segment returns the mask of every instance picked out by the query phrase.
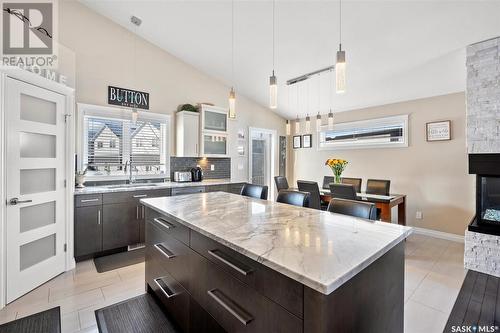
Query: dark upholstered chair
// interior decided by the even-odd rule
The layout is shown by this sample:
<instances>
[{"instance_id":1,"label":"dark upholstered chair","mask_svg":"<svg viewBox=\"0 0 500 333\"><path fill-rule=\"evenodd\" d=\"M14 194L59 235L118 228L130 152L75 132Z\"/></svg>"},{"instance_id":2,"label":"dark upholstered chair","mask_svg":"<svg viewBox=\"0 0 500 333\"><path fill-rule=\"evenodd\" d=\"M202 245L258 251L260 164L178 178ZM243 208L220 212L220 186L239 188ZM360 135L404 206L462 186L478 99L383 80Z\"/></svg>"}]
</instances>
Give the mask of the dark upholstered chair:
<instances>
[{"instance_id":1,"label":"dark upholstered chair","mask_svg":"<svg viewBox=\"0 0 500 333\"><path fill-rule=\"evenodd\" d=\"M357 196L355 187L351 184L340 184L330 183L330 187L331 197L334 198L339 198L351 200L356 200Z\"/></svg>"},{"instance_id":2,"label":"dark upholstered chair","mask_svg":"<svg viewBox=\"0 0 500 333\"><path fill-rule=\"evenodd\" d=\"M338 198L332 198L328 207L328 211L335 213L347 215L372 220L376 220L376 208L375 204L367 202L357 201Z\"/></svg>"},{"instance_id":3,"label":"dark upholstered chair","mask_svg":"<svg viewBox=\"0 0 500 333\"><path fill-rule=\"evenodd\" d=\"M268 194L268 186L264 186L251 184L246 183L242 188L240 194L244 196L267 200Z\"/></svg>"},{"instance_id":4,"label":"dark upholstered chair","mask_svg":"<svg viewBox=\"0 0 500 333\"><path fill-rule=\"evenodd\" d=\"M367 183L366 193L372 194L383 195L389 195L390 191L390 180L369 179L368 178Z\"/></svg>"},{"instance_id":5,"label":"dark upholstered chair","mask_svg":"<svg viewBox=\"0 0 500 333\"><path fill-rule=\"evenodd\" d=\"M287 181L286 177L282 176L275 176L274 178L277 189L278 192L282 190L286 190L289 189L289 185Z\"/></svg>"},{"instance_id":6,"label":"dark upholstered chair","mask_svg":"<svg viewBox=\"0 0 500 333\"><path fill-rule=\"evenodd\" d=\"M343 184L347 184L354 185L355 191L359 193L360 192L361 192L362 183L362 179L360 178L354 178L342 177L341 179L341 183Z\"/></svg>"},{"instance_id":7,"label":"dark upholstered chair","mask_svg":"<svg viewBox=\"0 0 500 333\"><path fill-rule=\"evenodd\" d=\"M309 181L298 180L297 183L299 191L305 192L309 192L310 194L309 203L309 207L312 208L320 210L323 206L323 210L326 210L327 206L327 205L322 205L321 200L320 194L319 187L317 182Z\"/></svg>"},{"instance_id":8,"label":"dark upholstered chair","mask_svg":"<svg viewBox=\"0 0 500 333\"><path fill-rule=\"evenodd\" d=\"M278 194L277 198L277 202L293 205L303 207L309 207L309 201L310 195L308 192L304 192L288 190L281 190Z\"/></svg>"},{"instance_id":9,"label":"dark upholstered chair","mask_svg":"<svg viewBox=\"0 0 500 333\"><path fill-rule=\"evenodd\" d=\"M335 178L332 176L324 176L323 181L322 189L328 190L330 189L329 184L335 182Z\"/></svg>"}]
</instances>

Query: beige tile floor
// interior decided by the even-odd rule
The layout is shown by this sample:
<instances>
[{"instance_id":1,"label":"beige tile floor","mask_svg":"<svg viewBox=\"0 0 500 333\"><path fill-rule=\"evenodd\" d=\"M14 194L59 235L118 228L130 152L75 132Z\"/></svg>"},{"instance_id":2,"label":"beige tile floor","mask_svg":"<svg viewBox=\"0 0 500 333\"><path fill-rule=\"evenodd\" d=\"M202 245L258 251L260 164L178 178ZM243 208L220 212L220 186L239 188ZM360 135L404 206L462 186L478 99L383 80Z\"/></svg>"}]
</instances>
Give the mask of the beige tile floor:
<instances>
[{"instance_id":1,"label":"beige tile floor","mask_svg":"<svg viewBox=\"0 0 500 333\"><path fill-rule=\"evenodd\" d=\"M94 310L144 293L144 264L139 264L104 273L97 273L93 261L86 261L77 264L76 269L62 274L0 310L0 323L2 323L26 316L56 306L61 306L63 332L97 332ZM442 332L466 273L463 267L463 244L419 235L412 235L406 243L405 320L405 333L429 332Z\"/></svg>"}]
</instances>

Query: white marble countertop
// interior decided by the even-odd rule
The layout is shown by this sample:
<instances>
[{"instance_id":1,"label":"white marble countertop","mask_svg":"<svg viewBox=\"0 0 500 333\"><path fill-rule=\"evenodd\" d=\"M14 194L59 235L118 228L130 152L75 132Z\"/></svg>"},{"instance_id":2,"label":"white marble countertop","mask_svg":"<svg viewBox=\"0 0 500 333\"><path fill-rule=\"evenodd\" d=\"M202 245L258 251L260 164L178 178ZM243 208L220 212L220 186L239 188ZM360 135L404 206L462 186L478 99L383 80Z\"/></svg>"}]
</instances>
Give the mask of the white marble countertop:
<instances>
[{"instance_id":1,"label":"white marble countertop","mask_svg":"<svg viewBox=\"0 0 500 333\"><path fill-rule=\"evenodd\" d=\"M234 184L238 183L242 183L246 182L241 180L227 179L207 179L200 182L176 182L170 181L155 183L143 183L142 187L140 181L132 186L125 184L121 186L117 185L90 186L83 188L75 188L75 195L87 194L108 193L118 192L150 190L170 188L189 187L201 186L220 185Z\"/></svg>"},{"instance_id":2,"label":"white marble countertop","mask_svg":"<svg viewBox=\"0 0 500 333\"><path fill-rule=\"evenodd\" d=\"M301 283L324 294L329 294L406 238L412 232L412 228L384 222L374 222L348 216L299 207L220 192L214 192L180 196L143 199L142 203L174 219L180 223Z\"/></svg>"}]
</instances>

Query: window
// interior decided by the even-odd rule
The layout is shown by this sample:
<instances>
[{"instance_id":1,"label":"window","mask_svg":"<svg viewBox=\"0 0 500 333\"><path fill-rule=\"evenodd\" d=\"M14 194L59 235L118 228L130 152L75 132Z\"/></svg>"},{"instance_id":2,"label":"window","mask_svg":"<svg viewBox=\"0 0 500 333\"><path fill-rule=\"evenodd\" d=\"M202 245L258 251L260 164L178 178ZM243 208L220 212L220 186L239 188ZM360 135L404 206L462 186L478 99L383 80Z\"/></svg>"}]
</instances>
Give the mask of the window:
<instances>
[{"instance_id":1,"label":"window","mask_svg":"<svg viewBox=\"0 0 500 333\"><path fill-rule=\"evenodd\" d=\"M120 176L127 177L129 164L136 175L164 176L168 175L168 163L169 159L168 148L169 116L144 112L139 112L138 119L134 124L131 120L131 111L107 107L92 106L81 104L79 108L79 136L81 140L79 151L79 164L82 169L88 168L87 176Z\"/></svg>"},{"instance_id":2,"label":"window","mask_svg":"<svg viewBox=\"0 0 500 333\"><path fill-rule=\"evenodd\" d=\"M337 124L331 129L323 125L319 133L318 149L338 149L369 148L398 147L408 147L408 115L398 116Z\"/></svg>"}]
</instances>

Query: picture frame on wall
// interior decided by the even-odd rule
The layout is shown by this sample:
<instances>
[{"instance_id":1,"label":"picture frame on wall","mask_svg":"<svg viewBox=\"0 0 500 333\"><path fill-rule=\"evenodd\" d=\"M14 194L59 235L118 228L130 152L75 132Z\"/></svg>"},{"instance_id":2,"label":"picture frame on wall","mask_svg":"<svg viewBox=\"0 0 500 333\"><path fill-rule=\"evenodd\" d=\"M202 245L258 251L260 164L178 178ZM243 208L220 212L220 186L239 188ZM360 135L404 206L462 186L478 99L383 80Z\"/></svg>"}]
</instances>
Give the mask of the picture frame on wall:
<instances>
[{"instance_id":1,"label":"picture frame on wall","mask_svg":"<svg viewBox=\"0 0 500 333\"><path fill-rule=\"evenodd\" d=\"M303 135L302 142L302 147L305 148L312 148L312 134L306 134L308 135Z\"/></svg>"},{"instance_id":2,"label":"picture frame on wall","mask_svg":"<svg viewBox=\"0 0 500 333\"><path fill-rule=\"evenodd\" d=\"M297 136L293 136L293 149L303 148L302 147L302 136L300 135L295 135Z\"/></svg>"},{"instance_id":3,"label":"picture frame on wall","mask_svg":"<svg viewBox=\"0 0 500 333\"><path fill-rule=\"evenodd\" d=\"M442 141L447 141L451 140L451 120L446 120L444 121L430 122L426 123L426 138L427 142Z\"/></svg>"}]
</instances>

